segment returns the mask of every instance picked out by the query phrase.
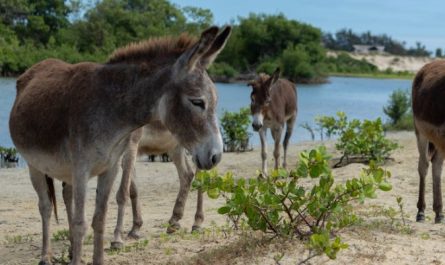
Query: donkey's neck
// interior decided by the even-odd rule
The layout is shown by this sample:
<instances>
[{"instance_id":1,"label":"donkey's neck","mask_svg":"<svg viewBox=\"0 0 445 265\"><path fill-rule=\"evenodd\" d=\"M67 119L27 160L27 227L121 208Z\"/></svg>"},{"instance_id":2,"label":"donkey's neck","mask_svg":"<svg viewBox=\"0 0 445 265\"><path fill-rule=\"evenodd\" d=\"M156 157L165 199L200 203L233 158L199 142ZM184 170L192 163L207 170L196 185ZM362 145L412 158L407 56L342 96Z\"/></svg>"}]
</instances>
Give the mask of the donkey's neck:
<instances>
[{"instance_id":1,"label":"donkey's neck","mask_svg":"<svg viewBox=\"0 0 445 265\"><path fill-rule=\"evenodd\" d=\"M157 114L157 109L158 103L164 93L166 92L165 85L169 80L171 68L167 67L163 67L159 69L146 69L139 65L132 65L118 64L116 65L105 65L99 74L101 82L103 86L103 90L108 100L107 104L110 111L110 115L113 115L116 120L125 123L133 129L140 127L153 121L158 119Z\"/></svg>"}]
</instances>

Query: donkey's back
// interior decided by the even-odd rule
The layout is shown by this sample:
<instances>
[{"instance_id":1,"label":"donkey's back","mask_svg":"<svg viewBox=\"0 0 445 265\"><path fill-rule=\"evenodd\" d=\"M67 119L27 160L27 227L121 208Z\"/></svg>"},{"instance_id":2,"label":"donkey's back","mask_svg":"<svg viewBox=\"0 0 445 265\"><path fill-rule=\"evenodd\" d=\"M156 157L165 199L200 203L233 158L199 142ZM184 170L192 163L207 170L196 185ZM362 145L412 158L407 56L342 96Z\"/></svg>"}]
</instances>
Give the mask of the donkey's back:
<instances>
[{"instance_id":1,"label":"donkey's back","mask_svg":"<svg viewBox=\"0 0 445 265\"><path fill-rule=\"evenodd\" d=\"M271 89L271 106L270 104L271 111L274 116L273 118L280 123L284 123L290 118L296 114L297 108L297 99L296 88L295 84L285 79L278 79Z\"/></svg>"},{"instance_id":2,"label":"donkey's back","mask_svg":"<svg viewBox=\"0 0 445 265\"><path fill-rule=\"evenodd\" d=\"M73 106L72 103L74 99L84 93L85 97L88 93L85 91L78 91L81 89L80 85L74 86L75 80L80 78L84 79L89 77L96 65L92 63L85 63L73 65L54 59L47 59L33 66L18 78L17 83L17 93L15 102L11 113L10 124L11 136L13 137L15 145L20 149L35 149L47 152L51 152L59 148L61 143L68 134L69 116Z\"/></svg>"},{"instance_id":3,"label":"donkey's back","mask_svg":"<svg viewBox=\"0 0 445 265\"><path fill-rule=\"evenodd\" d=\"M72 165L71 160L73 136L79 137L86 134L80 129L89 130L82 123L89 122L85 118L85 113L95 105L92 101L94 90L94 75L99 65L92 63L69 64L60 60L48 59L34 65L17 79L17 95L10 116L10 133L15 145L30 166L70 183Z\"/></svg>"}]
</instances>

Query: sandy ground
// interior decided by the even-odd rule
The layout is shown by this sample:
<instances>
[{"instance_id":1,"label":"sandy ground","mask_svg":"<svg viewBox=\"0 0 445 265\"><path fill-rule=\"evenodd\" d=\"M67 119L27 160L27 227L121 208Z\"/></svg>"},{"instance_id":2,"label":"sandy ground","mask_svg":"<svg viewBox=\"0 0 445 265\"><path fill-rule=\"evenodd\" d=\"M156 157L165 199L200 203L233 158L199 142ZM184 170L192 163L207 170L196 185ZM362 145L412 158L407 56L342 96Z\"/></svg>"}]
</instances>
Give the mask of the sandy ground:
<instances>
[{"instance_id":1,"label":"sandy ground","mask_svg":"<svg viewBox=\"0 0 445 265\"><path fill-rule=\"evenodd\" d=\"M429 57L400 56L387 54L380 55L376 54L368 54L348 53L352 58L359 60L363 59L370 63L376 65L379 71L384 71L388 69L391 69L396 72L405 71L412 73L416 73L422 67L426 64L435 60L435 58ZM329 51L327 56L337 56L337 52Z\"/></svg>"},{"instance_id":2,"label":"sandy ground","mask_svg":"<svg viewBox=\"0 0 445 265\"><path fill-rule=\"evenodd\" d=\"M139 161L136 166L138 174L137 180L142 204L144 224L142 230L144 237L138 244L134 241L126 242L131 248L119 253L106 252L106 264L277 264L273 258L280 254L284 254L278 264L297 264L306 258L309 253L301 241L283 242L277 240L266 242L256 234L223 233L220 228L227 221L215 211L222 201L205 198L205 213L204 232L196 235L190 234L195 208L196 192L192 192L189 198L182 223L184 230L174 235L166 235L165 225L169 219L179 185L173 164L157 162L153 163ZM445 238L445 225L433 224L431 177L427 177L427 221L423 223L415 223L418 184L417 165L417 154L414 134L408 131L389 135L404 147L396 151L393 156L395 160L384 166L392 172L393 190L385 193L380 192L377 198L357 207L364 222L345 230L341 234L349 245L348 249L340 252L336 260L321 256L310 260L310 264L445 264L445 253L443 249ZM38 264L41 240L41 227L37 204L37 197L29 180L27 169L0 169L0 264ZM246 153L225 153L219 168L220 173L231 169L237 176L253 176L260 165L260 155L257 147L254 151ZM53 233L67 229L67 221L64 215L60 183L56 181L56 186L60 223L56 224L54 217L51 224ZM113 198L110 202L106 228L106 247L111 240L116 217L116 204ZM340 181L357 175L364 165L352 164L334 171L334 175ZM319 145L321 142L306 142L291 146L289 153L290 168L295 166L298 152ZM89 184L87 210L87 217L90 222L93 211L96 180L91 180ZM403 196L406 226L400 226L401 217L398 211L390 217L391 207L397 209L396 196ZM54 256L59 259L66 251L68 244L67 240L52 241ZM84 260L91 262L92 249L91 236L88 236L85 245ZM129 230L131 226L130 212L127 207L125 230ZM327 142L328 149L333 151L333 142ZM92 229L88 229L88 235L92 234ZM115 183L114 192L119 184ZM271 158L268 165L272 166Z\"/></svg>"}]
</instances>

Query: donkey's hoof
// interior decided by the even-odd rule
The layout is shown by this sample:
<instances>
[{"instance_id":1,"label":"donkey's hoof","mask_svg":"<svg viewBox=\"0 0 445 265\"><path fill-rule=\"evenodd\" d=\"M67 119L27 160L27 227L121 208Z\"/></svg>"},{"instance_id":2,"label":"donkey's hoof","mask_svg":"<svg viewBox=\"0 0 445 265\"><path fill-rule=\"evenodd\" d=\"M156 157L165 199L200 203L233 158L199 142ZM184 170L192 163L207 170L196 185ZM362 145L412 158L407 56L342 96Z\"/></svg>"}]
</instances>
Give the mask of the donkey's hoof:
<instances>
[{"instance_id":1,"label":"donkey's hoof","mask_svg":"<svg viewBox=\"0 0 445 265\"><path fill-rule=\"evenodd\" d=\"M445 223L444 216L443 214L438 214L440 215L436 215L435 220L435 222L436 224Z\"/></svg>"},{"instance_id":2,"label":"donkey's hoof","mask_svg":"<svg viewBox=\"0 0 445 265\"><path fill-rule=\"evenodd\" d=\"M202 232L202 228L201 227L197 225L193 225L192 228L191 232L194 233L200 233Z\"/></svg>"},{"instance_id":3,"label":"donkey's hoof","mask_svg":"<svg viewBox=\"0 0 445 265\"><path fill-rule=\"evenodd\" d=\"M119 250L123 248L124 247L124 243L123 242L115 241L113 242L111 242L110 249L113 250Z\"/></svg>"},{"instance_id":4,"label":"donkey's hoof","mask_svg":"<svg viewBox=\"0 0 445 265\"><path fill-rule=\"evenodd\" d=\"M167 226L167 231L165 231L169 234L171 234L176 232L182 227L177 223L173 223L175 224L169 224L168 228Z\"/></svg>"},{"instance_id":5,"label":"donkey's hoof","mask_svg":"<svg viewBox=\"0 0 445 265\"><path fill-rule=\"evenodd\" d=\"M424 213L419 212L418 214L417 212L416 220L417 222L421 222L423 223L425 221L425 217Z\"/></svg>"},{"instance_id":6,"label":"donkey's hoof","mask_svg":"<svg viewBox=\"0 0 445 265\"><path fill-rule=\"evenodd\" d=\"M140 233L138 232L140 231L133 231L133 230L128 233L128 238L129 238L137 240L141 238L142 237Z\"/></svg>"}]
</instances>

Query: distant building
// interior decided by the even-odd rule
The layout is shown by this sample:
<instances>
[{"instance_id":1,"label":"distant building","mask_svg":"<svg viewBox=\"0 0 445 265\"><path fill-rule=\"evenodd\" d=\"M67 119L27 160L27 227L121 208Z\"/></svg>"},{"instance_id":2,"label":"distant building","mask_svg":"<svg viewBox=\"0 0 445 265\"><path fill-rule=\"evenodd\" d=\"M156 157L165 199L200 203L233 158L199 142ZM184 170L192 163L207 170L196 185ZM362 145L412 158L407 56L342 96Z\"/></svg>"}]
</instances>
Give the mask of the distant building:
<instances>
[{"instance_id":1,"label":"distant building","mask_svg":"<svg viewBox=\"0 0 445 265\"><path fill-rule=\"evenodd\" d=\"M353 45L354 51L356 53L364 54L375 53L381 54L384 53L384 46L380 45Z\"/></svg>"}]
</instances>

